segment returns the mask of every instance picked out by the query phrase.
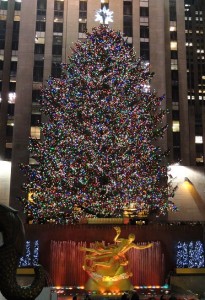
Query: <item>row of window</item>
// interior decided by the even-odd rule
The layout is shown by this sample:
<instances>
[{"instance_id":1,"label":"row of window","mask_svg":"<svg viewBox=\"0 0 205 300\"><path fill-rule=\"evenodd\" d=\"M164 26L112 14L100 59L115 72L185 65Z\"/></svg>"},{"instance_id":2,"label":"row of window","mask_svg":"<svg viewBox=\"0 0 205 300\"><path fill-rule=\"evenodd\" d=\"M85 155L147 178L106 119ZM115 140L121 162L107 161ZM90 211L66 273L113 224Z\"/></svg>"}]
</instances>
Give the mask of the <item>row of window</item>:
<instances>
[{"instance_id":1,"label":"row of window","mask_svg":"<svg viewBox=\"0 0 205 300\"><path fill-rule=\"evenodd\" d=\"M84 33L85 34L87 27L87 1L80 1L79 4L79 25L78 30L79 34L79 38L83 38L85 37ZM107 6L107 3L106 4Z\"/></svg>"},{"instance_id":2,"label":"row of window","mask_svg":"<svg viewBox=\"0 0 205 300\"><path fill-rule=\"evenodd\" d=\"M204 43L203 36L204 28L202 14L203 16L203 11L198 7L202 6L202 2L199 1L195 3L191 3L189 7L184 8L188 8L186 12L186 19L185 23L186 31L186 38L187 62L187 76L188 94L187 99L192 103L198 100L201 102L205 99L205 87L203 81L203 76L205 71L204 66L204 62L205 58L204 53ZM191 7L192 4L195 7Z\"/></svg>"},{"instance_id":3,"label":"row of window","mask_svg":"<svg viewBox=\"0 0 205 300\"><path fill-rule=\"evenodd\" d=\"M132 1L124 1L123 4L124 15L123 19L124 31L125 36L132 37ZM46 12L46 1L39 0L37 3L37 15L36 28L36 32L46 32L46 24L45 20ZM79 19L83 19L79 23L79 33L83 33L86 31L87 7L87 1L80 1ZM19 35L20 21L14 21L13 26L12 50L18 50L18 41ZM4 49L5 43L6 24L6 20L0 20L0 49ZM53 32L59 33L63 33L63 22L59 22L55 21L53 25ZM149 30L148 26L141 26L140 31L140 38L149 38ZM148 7L140 7L140 17L149 17L149 11ZM55 1L55 11L56 9L59 13L59 9L63 15L63 6L64 2L60 1ZM102 6L109 5L108 1L103 1ZM44 15L43 19L38 17ZM36 38L38 42L38 33Z\"/></svg>"},{"instance_id":4,"label":"row of window","mask_svg":"<svg viewBox=\"0 0 205 300\"><path fill-rule=\"evenodd\" d=\"M195 143L196 159L196 164L200 164L200 165L204 163L203 154L203 137L201 136L195 136ZM180 143L180 132L176 131L174 132L173 130L173 156L175 161L179 160L181 156ZM39 125L36 125L37 121L40 122L39 117L41 116L36 115L32 115L32 121L30 131L30 135L31 137L36 139L40 139L40 129ZM13 130L14 122L13 124L11 119L11 121L7 127L7 139L6 148L7 158L11 158L12 142ZM34 121L34 125L32 124Z\"/></svg>"},{"instance_id":5,"label":"row of window","mask_svg":"<svg viewBox=\"0 0 205 300\"><path fill-rule=\"evenodd\" d=\"M149 39L149 3L148 1L140 0L140 55L145 61L149 61L150 59Z\"/></svg>"},{"instance_id":6,"label":"row of window","mask_svg":"<svg viewBox=\"0 0 205 300\"><path fill-rule=\"evenodd\" d=\"M36 24L36 31L39 32L45 32L46 30L46 23L44 19L44 21L40 20L42 21L37 21ZM63 31L63 24L64 23L60 22L55 21L53 24L53 32L58 32L62 33Z\"/></svg>"},{"instance_id":7,"label":"row of window","mask_svg":"<svg viewBox=\"0 0 205 300\"><path fill-rule=\"evenodd\" d=\"M51 75L54 77L60 77L61 73L61 67L60 63L58 63L59 60L62 61L62 54L63 40L62 35L54 35L57 33L62 33L63 31L63 22L56 22L56 13L54 13L54 21L53 26L54 24L54 28L53 32L54 32L53 36L52 53L53 57L52 58ZM61 21L63 21L64 2L55 0L55 6L54 4L55 10L55 12L60 12L61 14ZM59 26L56 26L56 24L59 24ZM58 32L57 30L58 28Z\"/></svg>"},{"instance_id":8,"label":"row of window","mask_svg":"<svg viewBox=\"0 0 205 300\"><path fill-rule=\"evenodd\" d=\"M35 113L31 115L31 128L32 128L31 132L33 132L32 137L34 137L34 133L36 133L36 135L35 138L40 139L40 130L41 116L38 110L38 108ZM14 104L10 104L8 108L8 112L10 117L7 122L7 136L12 136L12 132L14 124L13 118L12 117L14 114ZM175 134L177 133L180 133L180 122L175 120L172 123L172 131L174 134L173 136L175 140L174 146L178 145L180 140L180 135ZM201 135L196 135L195 138L195 144L203 144L203 136ZM200 126L198 130L196 127L196 131L198 131L202 132L202 127ZM37 134L38 132L39 134L38 136Z\"/></svg>"},{"instance_id":9,"label":"row of window","mask_svg":"<svg viewBox=\"0 0 205 300\"><path fill-rule=\"evenodd\" d=\"M0 10L8 10L8 2L10 1L0 1ZM15 3L14 10L17 11L21 10L21 1L15 1Z\"/></svg>"},{"instance_id":10,"label":"row of window","mask_svg":"<svg viewBox=\"0 0 205 300\"><path fill-rule=\"evenodd\" d=\"M130 1L124 1L123 4L123 29L124 35L128 37L132 37L133 35L133 29L132 22L133 24L132 7L132 2Z\"/></svg>"}]
</instances>

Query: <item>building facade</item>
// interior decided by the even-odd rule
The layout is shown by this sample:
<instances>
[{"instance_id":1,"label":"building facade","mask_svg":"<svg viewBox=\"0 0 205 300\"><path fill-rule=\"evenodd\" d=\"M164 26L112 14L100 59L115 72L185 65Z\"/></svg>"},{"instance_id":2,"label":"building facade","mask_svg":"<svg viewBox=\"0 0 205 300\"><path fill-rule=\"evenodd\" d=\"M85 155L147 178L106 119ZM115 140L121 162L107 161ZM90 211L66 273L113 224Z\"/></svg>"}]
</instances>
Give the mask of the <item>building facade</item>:
<instances>
[{"instance_id":1,"label":"building facade","mask_svg":"<svg viewBox=\"0 0 205 300\"><path fill-rule=\"evenodd\" d=\"M29 162L28 146L30 137L40 138L40 129L39 125L42 120L38 99L42 87L46 85L46 81L50 75L60 77L60 62L66 62L72 47L77 40L85 38L85 28L89 31L100 23L95 21L96 11L105 6L113 12L113 22L109 25L114 29L122 31L130 44L134 47L137 54L150 63L150 69L156 73L151 85L159 95L165 94L167 100L164 104L170 112L167 117L168 129L167 134L164 138L162 144L165 149L170 149L170 162L180 162L185 166L204 166L205 113L205 2L200 0L90 0L0 0L0 159L12 161L11 176L10 203L16 208L15 199L23 194L21 188L23 177L18 164Z\"/></svg>"}]
</instances>

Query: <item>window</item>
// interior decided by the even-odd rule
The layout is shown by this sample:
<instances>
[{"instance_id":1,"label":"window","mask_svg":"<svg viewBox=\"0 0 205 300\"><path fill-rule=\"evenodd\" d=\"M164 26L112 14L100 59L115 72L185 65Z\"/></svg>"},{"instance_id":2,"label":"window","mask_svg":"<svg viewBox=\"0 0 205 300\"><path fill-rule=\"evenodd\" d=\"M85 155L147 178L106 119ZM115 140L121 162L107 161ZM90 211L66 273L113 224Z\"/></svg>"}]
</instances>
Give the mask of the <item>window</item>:
<instances>
[{"instance_id":1,"label":"window","mask_svg":"<svg viewBox=\"0 0 205 300\"><path fill-rule=\"evenodd\" d=\"M31 133L31 138L36 139L40 139L40 127L36 126L32 126L31 128L30 135Z\"/></svg>"},{"instance_id":2,"label":"window","mask_svg":"<svg viewBox=\"0 0 205 300\"><path fill-rule=\"evenodd\" d=\"M124 1L123 6L123 14L126 15L132 15L132 2L130 1Z\"/></svg>"},{"instance_id":3,"label":"window","mask_svg":"<svg viewBox=\"0 0 205 300\"><path fill-rule=\"evenodd\" d=\"M133 36L132 31L132 16L124 16L123 25L124 29L123 32L124 30L124 35L130 37L132 37Z\"/></svg>"},{"instance_id":4,"label":"window","mask_svg":"<svg viewBox=\"0 0 205 300\"><path fill-rule=\"evenodd\" d=\"M41 95L41 90L33 90L32 93L32 102L36 102L40 99Z\"/></svg>"},{"instance_id":5,"label":"window","mask_svg":"<svg viewBox=\"0 0 205 300\"><path fill-rule=\"evenodd\" d=\"M178 102L179 100L179 87L177 86L172 86L172 99L174 102Z\"/></svg>"},{"instance_id":6,"label":"window","mask_svg":"<svg viewBox=\"0 0 205 300\"><path fill-rule=\"evenodd\" d=\"M170 34L170 38L172 41L176 41L177 39L177 32L175 31L171 31Z\"/></svg>"},{"instance_id":7,"label":"window","mask_svg":"<svg viewBox=\"0 0 205 300\"><path fill-rule=\"evenodd\" d=\"M149 8L147 7L140 7L140 16L143 17L148 17L149 15Z\"/></svg>"},{"instance_id":8,"label":"window","mask_svg":"<svg viewBox=\"0 0 205 300\"><path fill-rule=\"evenodd\" d=\"M3 66L4 62L3 58L0 58L0 70L2 71L3 70Z\"/></svg>"},{"instance_id":9,"label":"window","mask_svg":"<svg viewBox=\"0 0 205 300\"><path fill-rule=\"evenodd\" d=\"M33 80L36 82L42 82L43 80L43 65L44 65L43 61L35 61L34 64L33 76Z\"/></svg>"},{"instance_id":10,"label":"window","mask_svg":"<svg viewBox=\"0 0 205 300\"><path fill-rule=\"evenodd\" d=\"M195 83L194 72L190 72L188 73L187 74L187 81L188 89L194 89Z\"/></svg>"},{"instance_id":11,"label":"window","mask_svg":"<svg viewBox=\"0 0 205 300\"><path fill-rule=\"evenodd\" d=\"M202 120L200 120L196 122L198 123L196 124L195 125L195 135L198 136L202 136L203 134Z\"/></svg>"},{"instance_id":12,"label":"window","mask_svg":"<svg viewBox=\"0 0 205 300\"><path fill-rule=\"evenodd\" d=\"M149 27L147 26L140 26L140 38L149 38Z\"/></svg>"},{"instance_id":13,"label":"window","mask_svg":"<svg viewBox=\"0 0 205 300\"><path fill-rule=\"evenodd\" d=\"M178 59L178 52L175 50L171 50L171 59Z\"/></svg>"},{"instance_id":14,"label":"window","mask_svg":"<svg viewBox=\"0 0 205 300\"><path fill-rule=\"evenodd\" d=\"M16 82L10 82L9 85L9 91L11 92L15 92L16 90Z\"/></svg>"},{"instance_id":15,"label":"window","mask_svg":"<svg viewBox=\"0 0 205 300\"><path fill-rule=\"evenodd\" d=\"M4 49L5 44L5 40L1 40L0 38L0 49Z\"/></svg>"},{"instance_id":16,"label":"window","mask_svg":"<svg viewBox=\"0 0 205 300\"><path fill-rule=\"evenodd\" d=\"M46 23L43 21L37 21L36 24L36 31L43 32L45 32L46 27Z\"/></svg>"},{"instance_id":17,"label":"window","mask_svg":"<svg viewBox=\"0 0 205 300\"><path fill-rule=\"evenodd\" d=\"M41 20L45 21L46 17L46 10L38 10L37 13L37 20Z\"/></svg>"},{"instance_id":18,"label":"window","mask_svg":"<svg viewBox=\"0 0 205 300\"><path fill-rule=\"evenodd\" d=\"M8 1L0 1L0 10L7 10L8 6Z\"/></svg>"},{"instance_id":19,"label":"window","mask_svg":"<svg viewBox=\"0 0 205 300\"><path fill-rule=\"evenodd\" d=\"M62 33L63 31L63 23L61 22L54 22L53 32L58 32Z\"/></svg>"},{"instance_id":20,"label":"window","mask_svg":"<svg viewBox=\"0 0 205 300\"><path fill-rule=\"evenodd\" d=\"M45 19L46 15L47 1L48 0L37 0L37 20L41 19Z\"/></svg>"},{"instance_id":21,"label":"window","mask_svg":"<svg viewBox=\"0 0 205 300\"><path fill-rule=\"evenodd\" d=\"M17 68L17 61L11 61L10 71L10 75L11 77L15 77L16 76Z\"/></svg>"},{"instance_id":22,"label":"window","mask_svg":"<svg viewBox=\"0 0 205 300\"><path fill-rule=\"evenodd\" d=\"M55 55L62 55L62 45L53 45L52 48L52 54Z\"/></svg>"},{"instance_id":23,"label":"window","mask_svg":"<svg viewBox=\"0 0 205 300\"><path fill-rule=\"evenodd\" d=\"M54 18L60 20L58 21L63 20L63 11L59 11L55 10L54 13Z\"/></svg>"},{"instance_id":24,"label":"window","mask_svg":"<svg viewBox=\"0 0 205 300\"><path fill-rule=\"evenodd\" d=\"M173 70L172 69L171 74L172 81L178 81L178 70Z\"/></svg>"},{"instance_id":25,"label":"window","mask_svg":"<svg viewBox=\"0 0 205 300\"><path fill-rule=\"evenodd\" d=\"M35 44L35 54L44 54L44 50L45 46L44 44Z\"/></svg>"},{"instance_id":26,"label":"window","mask_svg":"<svg viewBox=\"0 0 205 300\"><path fill-rule=\"evenodd\" d=\"M13 92L10 91L8 95L8 103L13 104L15 103L16 98L16 94L17 93Z\"/></svg>"},{"instance_id":27,"label":"window","mask_svg":"<svg viewBox=\"0 0 205 300\"><path fill-rule=\"evenodd\" d=\"M173 110L172 113L172 119L175 120L179 120L179 110Z\"/></svg>"},{"instance_id":28,"label":"window","mask_svg":"<svg viewBox=\"0 0 205 300\"><path fill-rule=\"evenodd\" d=\"M198 154L197 155L196 160L196 164L199 165L203 165L204 162L203 155L202 153Z\"/></svg>"},{"instance_id":29,"label":"window","mask_svg":"<svg viewBox=\"0 0 205 300\"><path fill-rule=\"evenodd\" d=\"M13 135L13 125L9 125L9 127L7 124L6 129L6 136L8 137L12 137Z\"/></svg>"},{"instance_id":30,"label":"window","mask_svg":"<svg viewBox=\"0 0 205 300\"><path fill-rule=\"evenodd\" d=\"M82 19L87 19L87 1L80 1L79 6L79 18Z\"/></svg>"},{"instance_id":31,"label":"window","mask_svg":"<svg viewBox=\"0 0 205 300\"><path fill-rule=\"evenodd\" d=\"M173 149L173 155L174 161L178 161L177 162L181 159L181 153L180 148L175 146Z\"/></svg>"},{"instance_id":32,"label":"window","mask_svg":"<svg viewBox=\"0 0 205 300\"><path fill-rule=\"evenodd\" d=\"M85 37L85 33L87 30L87 1L80 1L79 4L79 24L78 31L80 40L81 38L85 38L86 36Z\"/></svg>"},{"instance_id":33,"label":"window","mask_svg":"<svg viewBox=\"0 0 205 300\"><path fill-rule=\"evenodd\" d=\"M169 4L170 3L169 13L170 11L170 20L172 21L176 21L176 0L170 0Z\"/></svg>"},{"instance_id":34,"label":"window","mask_svg":"<svg viewBox=\"0 0 205 300\"><path fill-rule=\"evenodd\" d=\"M172 131L175 132L179 132L180 130L180 126L179 121L173 121L172 126Z\"/></svg>"},{"instance_id":35,"label":"window","mask_svg":"<svg viewBox=\"0 0 205 300\"><path fill-rule=\"evenodd\" d=\"M40 103L36 102L38 101L33 101L33 98L32 100L32 115L36 115L41 116L41 111L40 110L41 106ZM38 125L39 127L40 122Z\"/></svg>"},{"instance_id":36,"label":"window","mask_svg":"<svg viewBox=\"0 0 205 300\"><path fill-rule=\"evenodd\" d=\"M62 45L62 36L53 36L53 45Z\"/></svg>"},{"instance_id":37,"label":"window","mask_svg":"<svg viewBox=\"0 0 205 300\"><path fill-rule=\"evenodd\" d=\"M54 10L63 11L64 9L64 2L63 1L59 1L55 0L54 5Z\"/></svg>"},{"instance_id":38,"label":"window","mask_svg":"<svg viewBox=\"0 0 205 300\"><path fill-rule=\"evenodd\" d=\"M18 50L18 40L13 40L12 43L12 50Z\"/></svg>"},{"instance_id":39,"label":"window","mask_svg":"<svg viewBox=\"0 0 205 300\"><path fill-rule=\"evenodd\" d=\"M61 74L61 64L56 62L53 62L52 64L52 68L51 73L52 77L56 78L60 78Z\"/></svg>"},{"instance_id":40,"label":"window","mask_svg":"<svg viewBox=\"0 0 205 300\"><path fill-rule=\"evenodd\" d=\"M37 0L37 9L43 10L41 9L46 10L47 4L47 0Z\"/></svg>"},{"instance_id":41,"label":"window","mask_svg":"<svg viewBox=\"0 0 205 300\"><path fill-rule=\"evenodd\" d=\"M178 131L179 132L176 131L174 132L173 133L173 145L176 146L180 146L180 132Z\"/></svg>"},{"instance_id":42,"label":"window","mask_svg":"<svg viewBox=\"0 0 205 300\"><path fill-rule=\"evenodd\" d=\"M149 60L149 43L147 42L140 42L140 56L145 60Z\"/></svg>"},{"instance_id":43,"label":"window","mask_svg":"<svg viewBox=\"0 0 205 300\"><path fill-rule=\"evenodd\" d=\"M175 50L176 52L177 48L177 42L175 41L171 41L170 44L170 48L171 50Z\"/></svg>"},{"instance_id":44,"label":"window","mask_svg":"<svg viewBox=\"0 0 205 300\"><path fill-rule=\"evenodd\" d=\"M16 11L20 11L21 9L21 2L16 2L15 0L15 9Z\"/></svg>"},{"instance_id":45,"label":"window","mask_svg":"<svg viewBox=\"0 0 205 300\"><path fill-rule=\"evenodd\" d=\"M63 19L64 3L63 1L59 1L55 0L54 5L54 18Z\"/></svg>"},{"instance_id":46,"label":"window","mask_svg":"<svg viewBox=\"0 0 205 300\"><path fill-rule=\"evenodd\" d=\"M61 64L62 60L61 56L55 55L53 55L53 62L56 63Z\"/></svg>"},{"instance_id":47,"label":"window","mask_svg":"<svg viewBox=\"0 0 205 300\"><path fill-rule=\"evenodd\" d=\"M39 114L32 114L31 117L31 126L39 126L41 121L41 115Z\"/></svg>"},{"instance_id":48,"label":"window","mask_svg":"<svg viewBox=\"0 0 205 300\"><path fill-rule=\"evenodd\" d=\"M14 21L13 25L13 29L12 42L12 50L18 50L18 46L19 34L20 22L18 21Z\"/></svg>"},{"instance_id":49,"label":"window","mask_svg":"<svg viewBox=\"0 0 205 300\"><path fill-rule=\"evenodd\" d=\"M45 44L45 37L42 37L36 36L35 41L36 44Z\"/></svg>"},{"instance_id":50,"label":"window","mask_svg":"<svg viewBox=\"0 0 205 300\"><path fill-rule=\"evenodd\" d=\"M4 49L5 44L5 40L6 24L6 20L0 20L0 49Z\"/></svg>"},{"instance_id":51,"label":"window","mask_svg":"<svg viewBox=\"0 0 205 300\"><path fill-rule=\"evenodd\" d=\"M84 23L80 22L79 25L79 33L83 33L86 32L87 28L87 23Z\"/></svg>"},{"instance_id":52,"label":"window","mask_svg":"<svg viewBox=\"0 0 205 300\"><path fill-rule=\"evenodd\" d=\"M132 21L133 23L132 16L132 2L130 1L124 1L123 4L123 27L124 35L127 37L132 37L133 35L133 28Z\"/></svg>"},{"instance_id":53,"label":"window","mask_svg":"<svg viewBox=\"0 0 205 300\"><path fill-rule=\"evenodd\" d=\"M8 143L7 141L6 146L5 157L7 160L11 160L12 154L12 143Z\"/></svg>"},{"instance_id":54,"label":"window","mask_svg":"<svg viewBox=\"0 0 205 300\"><path fill-rule=\"evenodd\" d=\"M176 26L175 25L171 25L170 23L170 32L176 31Z\"/></svg>"},{"instance_id":55,"label":"window","mask_svg":"<svg viewBox=\"0 0 205 300\"><path fill-rule=\"evenodd\" d=\"M10 125L11 127L12 125L11 124L15 124L12 122L14 122L13 118L11 121L11 116L14 116L14 111L15 103L8 103L8 114L10 118L7 122L7 124L8 126L10 121Z\"/></svg>"},{"instance_id":56,"label":"window","mask_svg":"<svg viewBox=\"0 0 205 300\"><path fill-rule=\"evenodd\" d=\"M201 164L199 163L203 163L203 144L196 144L196 163Z\"/></svg>"},{"instance_id":57,"label":"window","mask_svg":"<svg viewBox=\"0 0 205 300\"><path fill-rule=\"evenodd\" d=\"M198 144L203 144L203 136L195 136L195 143Z\"/></svg>"},{"instance_id":58,"label":"window","mask_svg":"<svg viewBox=\"0 0 205 300\"><path fill-rule=\"evenodd\" d=\"M143 7L148 7L149 3L149 0L140 0L140 6Z\"/></svg>"},{"instance_id":59,"label":"window","mask_svg":"<svg viewBox=\"0 0 205 300\"><path fill-rule=\"evenodd\" d=\"M80 1L79 6L79 10L82 11L87 11L87 1L86 0L84 1Z\"/></svg>"}]
</instances>

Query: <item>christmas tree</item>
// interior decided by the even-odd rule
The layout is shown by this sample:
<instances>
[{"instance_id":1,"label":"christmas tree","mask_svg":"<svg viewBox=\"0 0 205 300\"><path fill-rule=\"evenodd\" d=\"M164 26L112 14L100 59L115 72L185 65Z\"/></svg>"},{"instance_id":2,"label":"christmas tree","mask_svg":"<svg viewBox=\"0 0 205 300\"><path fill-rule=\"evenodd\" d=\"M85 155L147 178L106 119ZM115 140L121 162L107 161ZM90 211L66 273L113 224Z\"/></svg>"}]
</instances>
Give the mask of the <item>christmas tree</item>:
<instances>
[{"instance_id":1,"label":"christmas tree","mask_svg":"<svg viewBox=\"0 0 205 300\"><path fill-rule=\"evenodd\" d=\"M151 213L162 214L176 209L172 200L175 189L169 179L167 165L164 159L166 155L156 143L158 139L162 138L167 127L162 124L167 111L161 109L161 103L165 97L159 97L150 88L150 83L152 76L149 71L149 66L136 56L134 49L129 46L121 33L113 30L106 25L101 25L88 33L85 41L78 41L72 50L72 54L69 58L68 64L62 64L62 74L60 79L49 78L47 85L42 91L42 96L40 100L42 111L47 117L48 121L42 125L43 140L31 140L29 148L32 156L38 163L34 166L23 166L27 179L24 187L27 192L31 194L31 199L22 199L26 212L31 214L35 223L51 221L59 223L75 222L84 217L120 217L123 213L123 209L133 203L137 212L144 211Z\"/></svg>"}]
</instances>

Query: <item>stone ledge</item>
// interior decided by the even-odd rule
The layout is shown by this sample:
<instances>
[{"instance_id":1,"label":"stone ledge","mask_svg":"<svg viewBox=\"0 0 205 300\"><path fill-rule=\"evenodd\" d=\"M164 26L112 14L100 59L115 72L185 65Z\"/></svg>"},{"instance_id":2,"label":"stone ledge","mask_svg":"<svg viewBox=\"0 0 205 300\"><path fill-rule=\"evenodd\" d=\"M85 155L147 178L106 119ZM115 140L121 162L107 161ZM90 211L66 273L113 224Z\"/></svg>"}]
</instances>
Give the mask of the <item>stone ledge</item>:
<instances>
[{"instance_id":1,"label":"stone ledge","mask_svg":"<svg viewBox=\"0 0 205 300\"><path fill-rule=\"evenodd\" d=\"M182 275L187 274L205 274L205 268L176 268L175 270L176 274L184 274Z\"/></svg>"}]
</instances>

